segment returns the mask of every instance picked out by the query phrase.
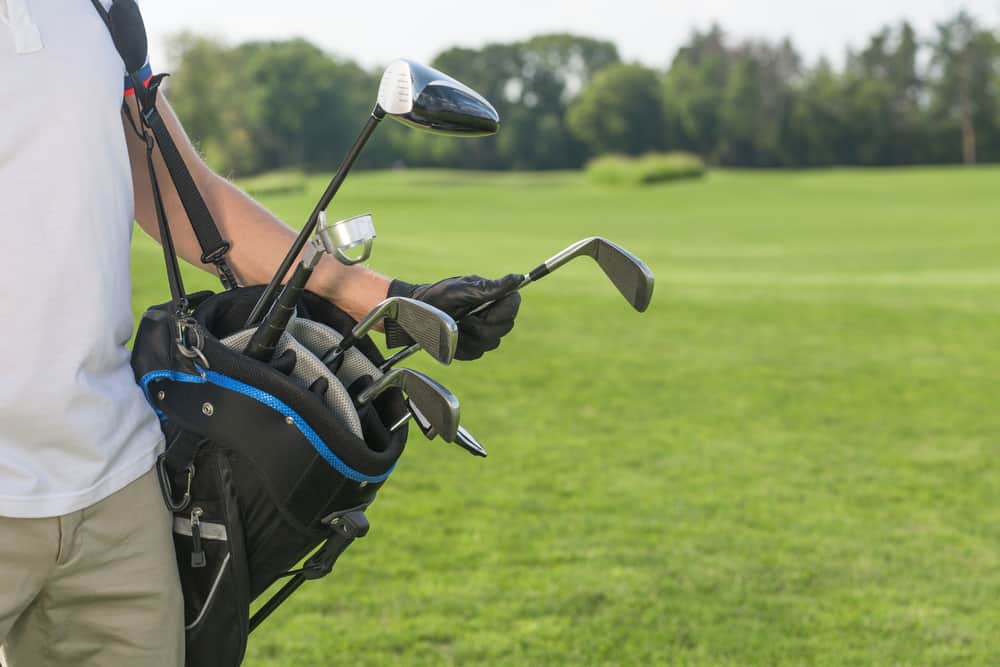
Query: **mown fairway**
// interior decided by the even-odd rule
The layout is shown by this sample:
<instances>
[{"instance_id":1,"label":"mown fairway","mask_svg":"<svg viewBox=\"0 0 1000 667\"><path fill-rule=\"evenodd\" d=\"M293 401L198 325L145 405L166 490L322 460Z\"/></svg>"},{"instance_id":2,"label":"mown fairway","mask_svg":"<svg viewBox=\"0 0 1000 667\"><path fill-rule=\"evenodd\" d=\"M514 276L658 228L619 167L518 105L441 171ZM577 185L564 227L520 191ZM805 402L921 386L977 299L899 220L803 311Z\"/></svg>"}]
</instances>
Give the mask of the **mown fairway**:
<instances>
[{"instance_id":1,"label":"mown fairway","mask_svg":"<svg viewBox=\"0 0 1000 667\"><path fill-rule=\"evenodd\" d=\"M440 367L421 359L417 365L453 389L462 401L463 421L491 451L488 460L476 460L454 447L412 436L406 455L369 513L373 531L345 554L331 578L305 586L251 641L248 666L501 664L506 665L998 665L1000 655L1000 170L914 170L793 173L715 173L705 181L644 190L595 188L575 174L377 173L352 176L330 213L334 216L373 210L379 234L372 266L416 282L469 272L492 275L525 270L585 235L607 235L646 259L658 278L653 304L643 317L633 313L589 260L580 260L526 290L518 327L499 350L481 362ZM141 237L135 246L136 308L166 297L159 248ZM262 199L296 225L304 219L326 181L316 177L305 192Z\"/></svg>"}]
</instances>

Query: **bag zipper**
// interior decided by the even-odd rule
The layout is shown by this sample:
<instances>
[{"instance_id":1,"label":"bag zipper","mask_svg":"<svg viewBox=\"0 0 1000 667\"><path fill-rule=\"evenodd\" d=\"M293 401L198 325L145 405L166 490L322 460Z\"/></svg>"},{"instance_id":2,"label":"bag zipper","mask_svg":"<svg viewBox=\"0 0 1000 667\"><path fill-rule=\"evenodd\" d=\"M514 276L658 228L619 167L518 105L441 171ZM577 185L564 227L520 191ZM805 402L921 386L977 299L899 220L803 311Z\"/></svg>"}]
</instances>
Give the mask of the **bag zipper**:
<instances>
[{"instance_id":1,"label":"bag zipper","mask_svg":"<svg viewBox=\"0 0 1000 667\"><path fill-rule=\"evenodd\" d=\"M191 531L193 543L193 550L191 556L191 568L201 568L206 566L207 561L205 553L203 549L200 525L200 519L204 512L201 507L193 507L191 514Z\"/></svg>"}]
</instances>

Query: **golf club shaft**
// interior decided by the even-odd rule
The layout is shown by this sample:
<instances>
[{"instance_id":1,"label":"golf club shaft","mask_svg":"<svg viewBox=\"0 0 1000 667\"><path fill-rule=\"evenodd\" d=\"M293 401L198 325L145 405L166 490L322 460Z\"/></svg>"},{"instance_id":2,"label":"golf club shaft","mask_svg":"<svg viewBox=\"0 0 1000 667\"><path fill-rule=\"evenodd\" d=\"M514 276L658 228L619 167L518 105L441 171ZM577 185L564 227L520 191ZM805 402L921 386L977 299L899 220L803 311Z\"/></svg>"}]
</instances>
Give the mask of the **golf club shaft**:
<instances>
[{"instance_id":1,"label":"golf club shaft","mask_svg":"<svg viewBox=\"0 0 1000 667\"><path fill-rule=\"evenodd\" d=\"M352 146L313 211L308 220L279 267L271 281L255 305L244 326L248 327L253 326L271 306L282 280L312 234L318 221L320 212L325 211L345 180L348 173L362 150L386 113L377 104L361 133Z\"/></svg>"},{"instance_id":2,"label":"golf club shaft","mask_svg":"<svg viewBox=\"0 0 1000 667\"><path fill-rule=\"evenodd\" d=\"M261 324L253 334L244 351L246 355L257 360L267 362L272 358L276 347L290 320L295 311L296 305L313 270L304 261L299 263L292 277L284 287L275 303Z\"/></svg>"},{"instance_id":3,"label":"golf club shaft","mask_svg":"<svg viewBox=\"0 0 1000 667\"><path fill-rule=\"evenodd\" d=\"M328 366L339 357L343 355L344 351L355 346L359 340L369 332L374 327L376 323L384 318L386 314L382 308L388 300L388 299L375 307L363 320L359 322L331 349L322 357L321 361Z\"/></svg>"}]
</instances>

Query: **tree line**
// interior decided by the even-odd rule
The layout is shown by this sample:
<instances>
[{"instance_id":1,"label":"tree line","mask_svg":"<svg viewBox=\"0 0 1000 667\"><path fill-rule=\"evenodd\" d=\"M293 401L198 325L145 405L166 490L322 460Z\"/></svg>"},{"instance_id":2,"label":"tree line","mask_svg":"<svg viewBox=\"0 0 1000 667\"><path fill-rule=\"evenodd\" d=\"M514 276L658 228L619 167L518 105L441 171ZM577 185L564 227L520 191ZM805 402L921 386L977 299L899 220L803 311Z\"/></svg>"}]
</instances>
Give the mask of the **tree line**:
<instances>
[{"instance_id":1,"label":"tree line","mask_svg":"<svg viewBox=\"0 0 1000 667\"><path fill-rule=\"evenodd\" d=\"M462 141L409 131L392 123L378 132L360 161L363 166L384 167L396 164L477 169L576 169L600 154L682 150L696 153L715 165L738 167L882 166L1000 161L1000 43L993 31L962 11L923 36L906 22L880 29L860 50L850 50L839 69L825 59L809 66L790 40L731 39L720 26L694 32L663 70L623 61L613 42L568 34L548 34L513 43L444 50L430 64L480 91L498 108L502 122L501 133L486 140ZM290 166L329 170L337 165L372 109L381 71L370 71L349 60L336 57L303 40L227 44L184 33L171 40L171 62L177 63L167 89L172 103L211 165L238 176Z\"/></svg>"}]
</instances>

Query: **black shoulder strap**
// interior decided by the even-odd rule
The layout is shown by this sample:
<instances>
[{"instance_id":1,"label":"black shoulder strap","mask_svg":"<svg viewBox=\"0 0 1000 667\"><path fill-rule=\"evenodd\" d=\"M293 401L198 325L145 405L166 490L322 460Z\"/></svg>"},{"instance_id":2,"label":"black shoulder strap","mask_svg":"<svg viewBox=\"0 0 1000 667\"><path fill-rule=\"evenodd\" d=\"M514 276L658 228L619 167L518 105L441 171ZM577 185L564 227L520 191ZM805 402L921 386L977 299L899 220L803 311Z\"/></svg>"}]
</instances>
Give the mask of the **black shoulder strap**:
<instances>
[{"instance_id":1,"label":"black shoulder strap","mask_svg":"<svg viewBox=\"0 0 1000 667\"><path fill-rule=\"evenodd\" d=\"M105 9L100 0L90 0L107 26L117 49L121 55L133 84L143 126L152 132L202 251L201 262L215 264L223 285L227 290L237 286L237 281L226 259L231 244L221 237L217 226L156 106L157 88L164 75L159 75L148 82L140 80L139 71L145 64L146 38L145 28L135 0L113 0L110 12ZM169 237L169 228L161 224L161 241L172 250L172 242ZM163 209L158 188L154 187L158 215ZM178 275L170 281L183 291ZM155 186L156 180L150 163L151 179ZM168 274L172 271L168 257ZM131 119L131 114L126 103L125 108Z\"/></svg>"}]
</instances>

